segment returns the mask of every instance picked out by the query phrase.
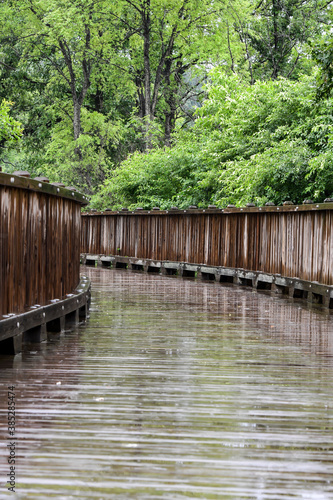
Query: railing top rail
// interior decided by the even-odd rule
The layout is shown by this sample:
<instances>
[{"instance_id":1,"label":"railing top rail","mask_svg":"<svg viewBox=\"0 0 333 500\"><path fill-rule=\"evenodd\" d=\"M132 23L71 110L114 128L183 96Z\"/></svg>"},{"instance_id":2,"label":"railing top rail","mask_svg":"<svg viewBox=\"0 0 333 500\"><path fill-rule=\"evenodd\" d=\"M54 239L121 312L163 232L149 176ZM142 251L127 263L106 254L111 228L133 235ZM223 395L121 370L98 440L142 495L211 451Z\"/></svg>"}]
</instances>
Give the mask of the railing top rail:
<instances>
[{"instance_id":1,"label":"railing top rail","mask_svg":"<svg viewBox=\"0 0 333 500\"><path fill-rule=\"evenodd\" d=\"M88 204L88 200L86 196L76 191L76 189L71 187L66 187L60 183L56 183L52 184L43 180L47 178L37 178L33 179L22 175L9 174L0 172L0 186L9 186L15 188L24 189L37 192L68 199L70 199L84 206Z\"/></svg>"},{"instance_id":2,"label":"railing top rail","mask_svg":"<svg viewBox=\"0 0 333 500\"><path fill-rule=\"evenodd\" d=\"M228 207L223 209L213 208L209 208L201 209L193 208L184 209L172 208L168 210L153 209L149 210L137 209L133 210L123 209L116 211L110 210L100 211L92 210L88 212L85 212L81 215L88 216L111 216L128 215L132 216L145 215L177 215L185 213L189 215L206 214L224 214L247 213L283 213L287 212L292 213L298 212L329 211L333 211L333 202L327 202L323 203L314 203L292 204L288 204L281 206L267 206L259 207L255 206L247 207Z\"/></svg>"}]
</instances>

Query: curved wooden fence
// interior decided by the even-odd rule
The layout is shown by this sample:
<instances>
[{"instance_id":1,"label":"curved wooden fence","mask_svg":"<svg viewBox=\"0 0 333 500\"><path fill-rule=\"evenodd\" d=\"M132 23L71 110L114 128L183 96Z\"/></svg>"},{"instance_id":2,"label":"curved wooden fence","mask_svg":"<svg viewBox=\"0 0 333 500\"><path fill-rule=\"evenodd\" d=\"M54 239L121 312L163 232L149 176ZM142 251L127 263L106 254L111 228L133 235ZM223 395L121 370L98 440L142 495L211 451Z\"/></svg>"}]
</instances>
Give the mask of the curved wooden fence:
<instances>
[{"instance_id":1,"label":"curved wooden fence","mask_svg":"<svg viewBox=\"0 0 333 500\"><path fill-rule=\"evenodd\" d=\"M81 206L87 203L85 197L70 188L66 189L63 185L54 185L47 183L45 178L29 179L24 172L19 175L0 173L0 321L0 339L5 328L4 321L9 317L26 312L32 307L44 306L51 301L62 300L76 289L80 281L80 252Z\"/></svg>"},{"instance_id":2,"label":"curved wooden fence","mask_svg":"<svg viewBox=\"0 0 333 500\"><path fill-rule=\"evenodd\" d=\"M231 274L231 269L295 278L325 285L333 285L333 203L315 204L311 204L237 208L196 210L198 209L164 211L156 210L146 211L138 210L131 212L124 210L116 212L90 213L84 214L82 218L82 230L81 253L87 255L103 255L116 256L120 263L120 257L180 262L195 264L199 266L215 266L215 272L221 276Z\"/></svg>"}]
</instances>

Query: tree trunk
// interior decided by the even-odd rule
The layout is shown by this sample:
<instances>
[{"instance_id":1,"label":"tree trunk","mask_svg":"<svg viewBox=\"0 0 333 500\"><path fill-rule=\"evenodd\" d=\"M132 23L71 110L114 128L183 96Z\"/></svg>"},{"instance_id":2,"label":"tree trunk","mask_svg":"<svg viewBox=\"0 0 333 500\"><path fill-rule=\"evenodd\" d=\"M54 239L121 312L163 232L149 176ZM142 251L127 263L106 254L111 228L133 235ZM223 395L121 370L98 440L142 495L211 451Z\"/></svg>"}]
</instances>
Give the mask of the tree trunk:
<instances>
[{"instance_id":1,"label":"tree trunk","mask_svg":"<svg viewBox=\"0 0 333 500\"><path fill-rule=\"evenodd\" d=\"M144 94L145 116L151 118L152 118L151 113L151 81L150 58L150 46L149 33L149 29L146 29L144 36Z\"/></svg>"},{"instance_id":2,"label":"tree trunk","mask_svg":"<svg viewBox=\"0 0 333 500\"><path fill-rule=\"evenodd\" d=\"M151 27L150 10L150 0L145 1L145 8L142 13L143 26L144 46L144 102L145 110L144 108L145 128L145 140L146 150L151 149L151 140L150 121L153 120L151 105L151 78L150 55L150 31Z\"/></svg>"},{"instance_id":3,"label":"tree trunk","mask_svg":"<svg viewBox=\"0 0 333 500\"><path fill-rule=\"evenodd\" d=\"M175 126L177 105L176 100L176 88L172 88L171 81L172 59L171 57L168 57L165 62L164 75L164 80L166 88L165 94L165 98L168 108L169 109L165 112L164 125L164 141L166 146L171 146L171 135L173 131ZM178 64L175 73L175 77L178 77L178 72L179 66Z\"/></svg>"},{"instance_id":4,"label":"tree trunk","mask_svg":"<svg viewBox=\"0 0 333 500\"><path fill-rule=\"evenodd\" d=\"M75 142L79 137L81 132L81 106L79 100L75 97L77 96L73 96L73 106L74 110L73 119L73 126L74 138Z\"/></svg>"},{"instance_id":5,"label":"tree trunk","mask_svg":"<svg viewBox=\"0 0 333 500\"><path fill-rule=\"evenodd\" d=\"M272 59L273 67L272 78L273 80L277 79L279 70L277 61L278 57L279 43L278 24L277 20L278 14L278 7L276 4L276 0L273 0L272 4L273 26L274 31L273 35L274 41L273 55Z\"/></svg>"},{"instance_id":6,"label":"tree trunk","mask_svg":"<svg viewBox=\"0 0 333 500\"><path fill-rule=\"evenodd\" d=\"M175 117L176 113L175 109L165 114L164 138L165 145L169 147L171 146L171 135L174 130L175 126Z\"/></svg>"},{"instance_id":7,"label":"tree trunk","mask_svg":"<svg viewBox=\"0 0 333 500\"><path fill-rule=\"evenodd\" d=\"M73 94L73 106L74 110L73 117L73 126L74 140L77 141L80 136L81 132L81 105L78 99ZM78 160L81 161L82 159L82 153L80 147L76 145L74 150Z\"/></svg>"}]
</instances>

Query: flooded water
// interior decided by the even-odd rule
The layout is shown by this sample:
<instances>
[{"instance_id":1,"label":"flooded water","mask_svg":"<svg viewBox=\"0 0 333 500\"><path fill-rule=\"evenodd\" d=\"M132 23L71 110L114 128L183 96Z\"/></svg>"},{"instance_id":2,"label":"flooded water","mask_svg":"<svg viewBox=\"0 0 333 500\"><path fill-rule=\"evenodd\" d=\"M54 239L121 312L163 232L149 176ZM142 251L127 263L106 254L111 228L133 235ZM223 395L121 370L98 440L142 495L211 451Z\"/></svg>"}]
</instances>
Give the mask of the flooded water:
<instances>
[{"instance_id":1,"label":"flooded water","mask_svg":"<svg viewBox=\"0 0 333 500\"><path fill-rule=\"evenodd\" d=\"M93 290L90 321L50 343L30 345L19 357L0 357L0 418L1 472L0 499L88 499L183 500L187 499L258 500L333 500L333 316L319 310L236 286L144 274L121 270L85 268L84 272L92 278ZM7 427L8 388L16 409L15 434L10 438ZM15 492L8 490L7 474L15 472ZM8 463L11 451L15 456L15 471Z\"/></svg>"}]
</instances>

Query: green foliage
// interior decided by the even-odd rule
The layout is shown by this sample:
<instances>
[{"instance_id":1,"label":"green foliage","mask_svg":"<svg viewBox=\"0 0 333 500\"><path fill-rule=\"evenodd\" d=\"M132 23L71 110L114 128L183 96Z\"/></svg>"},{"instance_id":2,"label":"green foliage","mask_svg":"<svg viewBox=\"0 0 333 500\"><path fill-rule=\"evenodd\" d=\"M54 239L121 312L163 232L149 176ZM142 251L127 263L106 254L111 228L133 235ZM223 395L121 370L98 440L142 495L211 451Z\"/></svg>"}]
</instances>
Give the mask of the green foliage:
<instances>
[{"instance_id":1,"label":"green foliage","mask_svg":"<svg viewBox=\"0 0 333 500\"><path fill-rule=\"evenodd\" d=\"M191 149L181 143L173 148L162 148L144 153L135 153L113 171L111 177L107 180L97 196L92 198L91 205L96 208L104 208L109 205L118 208L124 206L131 208L138 206L148 209L157 206L163 208L168 208L173 205L183 208L192 203L200 203L204 189L198 187L199 178L201 153L199 144L194 144Z\"/></svg>"},{"instance_id":2,"label":"green foliage","mask_svg":"<svg viewBox=\"0 0 333 500\"><path fill-rule=\"evenodd\" d=\"M260 204L270 201L279 204L288 199L298 203L309 197L317 201L321 201L332 193L333 172L329 160L331 153L333 119L332 114L332 101L316 102L315 76L305 76L298 82L281 79L274 81L260 82L250 87L232 87L227 94L224 77L218 73L213 76L215 79L213 103L208 103L209 109L214 110L213 121L205 106L201 109L202 121L199 127L220 127L221 162L214 171L218 186L212 200L221 206L231 202L241 206L250 201ZM226 95L223 104L214 108L223 95Z\"/></svg>"},{"instance_id":3,"label":"green foliage","mask_svg":"<svg viewBox=\"0 0 333 500\"><path fill-rule=\"evenodd\" d=\"M50 176L51 180L61 180L70 184L76 184L80 189L91 193L106 176L118 154L123 119L121 109L132 91L124 81L120 92L115 88L121 77L113 78L113 66L109 64L110 59L117 61L114 55L114 47L121 34L121 30L109 30L110 4L103 0L83 2L74 0L65 3L60 0L19 0L15 2L8 0L0 5L0 18L3 28L0 37L0 96L10 90L10 97L15 99L17 113L24 125L25 135L14 160L17 168L26 168L33 174L43 173Z\"/></svg>"},{"instance_id":4,"label":"green foliage","mask_svg":"<svg viewBox=\"0 0 333 500\"><path fill-rule=\"evenodd\" d=\"M92 204L95 208L128 206L159 207L218 204L273 201L279 203L288 197L296 202L310 196L319 201L332 193L332 99L317 100L316 77L323 97L328 96L331 87L333 51L330 31L324 32L324 24L330 27L330 9L320 0L266 0L255 3L251 0L226 1L222 0L97 0L4 0L0 5L0 100L5 98L15 102L12 112L25 128L23 137L16 145L15 126L6 140L10 148L3 148L5 137L0 136L3 160L12 168L23 169L74 185L92 195ZM312 74L314 62L309 55L309 36L313 37L313 53L322 70Z\"/></svg>"},{"instance_id":5,"label":"green foliage","mask_svg":"<svg viewBox=\"0 0 333 500\"><path fill-rule=\"evenodd\" d=\"M314 58L320 67L320 71L317 76L318 92L317 91L318 98L324 98L330 95L333 88L333 40L331 34L329 35L324 35L321 39L317 39L316 42L312 43L313 53Z\"/></svg>"},{"instance_id":6,"label":"green foliage","mask_svg":"<svg viewBox=\"0 0 333 500\"><path fill-rule=\"evenodd\" d=\"M198 112L198 117L193 128L186 133L178 134L176 145L170 148L156 149L145 154L136 153L115 170L103 187L98 198L92 200L92 205L100 208L110 205L117 208L121 206L151 208L156 205L165 208L175 205L184 208L191 204L205 207L209 203L214 203L221 207L231 203L241 206L250 201L260 204L270 201L279 204L288 199L298 203L309 197L319 202L333 193L332 151L333 131L332 100L316 103L315 75L305 76L298 82L280 78L274 81L258 82L250 87L235 77L226 77L224 71L218 68L211 73L211 82L207 87L208 97Z\"/></svg>"},{"instance_id":7,"label":"green foliage","mask_svg":"<svg viewBox=\"0 0 333 500\"><path fill-rule=\"evenodd\" d=\"M4 99L0 105L0 153L5 145L9 145L18 141L22 135L23 130L21 124L16 120L10 116L10 108L13 103Z\"/></svg>"},{"instance_id":8,"label":"green foliage","mask_svg":"<svg viewBox=\"0 0 333 500\"><path fill-rule=\"evenodd\" d=\"M52 179L79 186L87 192L93 193L95 189L104 179L105 175L109 174L112 168L112 163L110 159L112 148L116 148L122 137L122 124L117 122L108 120L108 117L95 111L88 111L85 107L82 110L82 131L79 138L75 141L72 134L71 122L64 117L57 123L53 126L51 139L48 143L45 152L43 170ZM75 149L79 147L82 153L82 160L78 166Z\"/></svg>"},{"instance_id":9,"label":"green foliage","mask_svg":"<svg viewBox=\"0 0 333 500\"><path fill-rule=\"evenodd\" d=\"M326 6L321 6L317 0L262 0L254 10L252 18L243 29L243 38L247 39L250 46L250 52L254 53L253 62L253 70L255 79L265 79L270 78L275 79L280 76L291 77L307 56L306 43L310 36L314 36L319 30L320 25L319 18L323 19Z\"/></svg>"}]
</instances>

